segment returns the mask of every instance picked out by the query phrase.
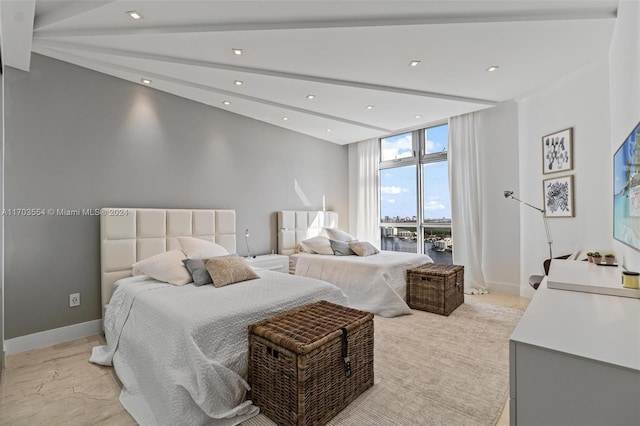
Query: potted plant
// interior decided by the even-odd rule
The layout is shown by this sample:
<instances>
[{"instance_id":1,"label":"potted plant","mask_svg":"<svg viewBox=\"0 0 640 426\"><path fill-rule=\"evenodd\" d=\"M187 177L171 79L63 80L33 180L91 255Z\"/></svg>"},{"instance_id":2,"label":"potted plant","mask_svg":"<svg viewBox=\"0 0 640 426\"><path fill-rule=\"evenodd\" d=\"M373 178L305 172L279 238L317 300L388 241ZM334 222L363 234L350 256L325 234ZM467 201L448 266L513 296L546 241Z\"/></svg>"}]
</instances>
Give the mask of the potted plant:
<instances>
[{"instance_id":1,"label":"potted plant","mask_svg":"<svg viewBox=\"0 0 640 426\"><path fill-rule=\"evenodd\" d=\"M592 256L593 262L593 263L598 264L600 264L602 260L602 255L598 252L594 252Z\"/></svg>"},{"instance_id":2,"label":"potted plant","mask_svg":"<svg viewBox=\"0 0 640 426\"><path fill-rule=\"evenodd\" d=\"M615 255L612 253L608 253L607 255L606 253L604 257L606 265L607 264L614 264L615 262Z\"/></svg>"},{"instance_id":3,"label":"potted plant","mask_svg":"<svg viewBox=\"0 0 640 426\"><path fill-rule=\"evenodd\" d=\"M586 255L588 259L589 262L593 263L593 254L595 253L591 252L587 252Z\"/></svg>"}]
</instances>

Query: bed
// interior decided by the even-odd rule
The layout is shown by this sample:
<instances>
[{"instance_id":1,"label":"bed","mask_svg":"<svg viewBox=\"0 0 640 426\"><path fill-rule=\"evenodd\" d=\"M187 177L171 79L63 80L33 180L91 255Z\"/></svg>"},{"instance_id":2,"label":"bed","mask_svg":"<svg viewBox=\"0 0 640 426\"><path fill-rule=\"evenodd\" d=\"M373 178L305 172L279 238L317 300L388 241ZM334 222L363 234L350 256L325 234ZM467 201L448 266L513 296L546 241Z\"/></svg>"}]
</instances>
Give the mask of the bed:
<instances>
[{"instance_id":1,"label":"bed","mask_svg":"<svg viewBox=\"0 0 640 426\"><path fill-rule=\"evenodd\" d=\"M321 281L264 270L256 271L260 278L218 288L211 285L196 286L192 284L177 286L161 282L145 276L131 276L133 263L180 247L177 237L190 236L218 243L231 252L235 252L235 211L228 210L112 209L126 214L101 216L101 253L102 299L105 306L104 327L107 345L94 348L90 361L101 365L113 365L123 385L120 401L137 422L144 425L235 425L257 414L259 409L246 399L247 350L247 325L294 307L321 300L347 305L347 297L336 287Z\"/></svg>"},{"instance_id":2,"label":"bed","mask_svg":"<svg viewBox=\"0 0 640 426\"><path fill-rule=\"evenodd\" d=\"M302 241L322 235L325 228L338 228L339 218L337 212L325 211L279 211L277 215L278 219L278 253L290 256L290 270L297 275L323 280L331 283L342 289L349 298L349 306L386 317L391 317L412 313L406 302L406 270L433 261L429 256L421 254L385 251L367 257L323 255L297 252L297 248Z\"/></svg>"}]
</instances>

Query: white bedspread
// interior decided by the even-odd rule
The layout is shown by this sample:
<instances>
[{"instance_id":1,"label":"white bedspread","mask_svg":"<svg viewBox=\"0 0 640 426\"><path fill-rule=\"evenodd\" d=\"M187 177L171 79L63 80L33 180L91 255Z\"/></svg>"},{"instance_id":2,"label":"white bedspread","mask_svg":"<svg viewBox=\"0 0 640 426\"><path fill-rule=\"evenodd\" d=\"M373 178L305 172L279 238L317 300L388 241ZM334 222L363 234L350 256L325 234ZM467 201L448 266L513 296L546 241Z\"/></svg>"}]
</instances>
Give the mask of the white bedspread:
<instances>
[{"instance_id":1,"label":"white bedspread","mask_svg":"<svg viewBox=\"0 0 640 426\"><path fill-rule=\"evenodd\" d=\"M307 277L319 279L332 283L344 291L349 298L349 306L385 317L391 317L412 313L405 301L406 297L406 273L407 269L434 261L429 256L421 254L383 251L375 255L365 257L355 256L336 256L301 253L291 256L296 263L295 274Z\"/></svg>"},{"instance_id":2,"label":"white bedspread","mask_svg":"<svg viewBox=\"0 0 640 426\"><path fill-rule=\"evenodd\" d=\"M248 349L247 325L289 309L320 300L346 305L347 297L335 286L320 281L269 271L257 271L261 278L218 288L208 285L197 287L191 284L180 287L158 282L147 277L132 277L121 280L107 307L104 322L107 345L94 348L90 361L102 365L113 365L123 385L120 401L140 425L235 425L257 414L259 409L246 400Z\"/></svg>"}]
</instances>

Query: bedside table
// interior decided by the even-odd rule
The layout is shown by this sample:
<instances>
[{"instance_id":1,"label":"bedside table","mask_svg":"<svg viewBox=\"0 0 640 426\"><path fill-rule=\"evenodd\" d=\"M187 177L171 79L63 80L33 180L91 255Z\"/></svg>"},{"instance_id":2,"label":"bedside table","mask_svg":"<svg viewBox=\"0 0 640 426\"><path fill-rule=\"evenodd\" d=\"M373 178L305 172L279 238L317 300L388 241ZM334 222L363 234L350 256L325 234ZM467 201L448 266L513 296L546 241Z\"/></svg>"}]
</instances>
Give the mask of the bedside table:
<instances>
[{"instance_id":1,"label":"bedside table","mask_svg":"<svg viewBox=\"0 0 640 426\"><path fill-rule=\"evenodd\" d=\"M247 260L252 267L256 269L265 269L289 274L289 257L285 255L275 255L259 255L253 258Z\"/></svg>"}]
</instances>

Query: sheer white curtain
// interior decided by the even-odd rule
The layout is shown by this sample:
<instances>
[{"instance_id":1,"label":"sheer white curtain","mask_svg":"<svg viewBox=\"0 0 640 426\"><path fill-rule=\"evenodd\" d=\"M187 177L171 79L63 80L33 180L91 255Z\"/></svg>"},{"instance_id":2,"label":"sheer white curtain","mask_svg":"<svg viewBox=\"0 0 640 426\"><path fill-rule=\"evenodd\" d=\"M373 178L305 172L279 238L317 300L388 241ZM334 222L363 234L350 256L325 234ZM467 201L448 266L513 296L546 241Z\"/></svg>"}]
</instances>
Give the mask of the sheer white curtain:
<instances>
[{"instance_id":1,"label":"sheer white curtain","mask_svg":"<svg viewBox=\"0 0 640 426\"><path fill-rule=\"evenodd\" d=\"M375 247L380 247L379 215L379 192L378 188L379 178L378 170L380 155L378 138L349 145L350 187L350 205L350 231L358 240L371 242Z\"/></svg>"},{"instance_id":2,"label":"sheer white curtain","mask_svg":"<svg viewBox=\"0 0 640 426\"><path fill-rule=\"evenodd\" d=\"M449 172L452 219L453 263L465 266L465 291L469 292L473 289L485 290L487 288L482 269L482 206L481 179L479 163L479 142L477 136L477 114L472 113L450 118L449 123Z\"/></svg>"}]
</instances>

